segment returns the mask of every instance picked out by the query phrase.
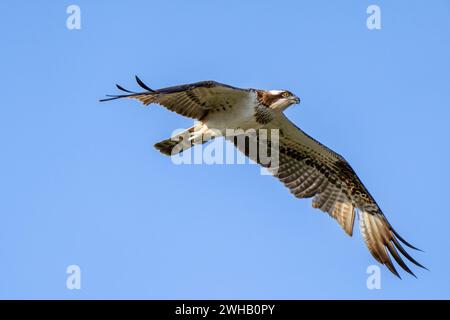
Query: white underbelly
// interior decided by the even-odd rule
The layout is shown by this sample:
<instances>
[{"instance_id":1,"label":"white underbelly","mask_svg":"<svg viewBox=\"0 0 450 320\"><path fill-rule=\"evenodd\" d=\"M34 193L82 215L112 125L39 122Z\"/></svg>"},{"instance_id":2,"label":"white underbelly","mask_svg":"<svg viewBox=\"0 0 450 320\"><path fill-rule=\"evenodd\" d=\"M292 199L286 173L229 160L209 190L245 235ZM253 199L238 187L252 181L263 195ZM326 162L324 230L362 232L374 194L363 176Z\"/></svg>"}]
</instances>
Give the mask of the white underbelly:
<instances>
[{"instance_id":1,"label":"white underbelly","mask_svg":"<svg viewBox=\"0 0 450 320\"><path fill-rule=\"evenodd\" d=\"M209 115L201 122L210 129L221 130L219 131L225 132L226 129L257 129L262 126L256 122L254 114L254 107L243 107L237 106L232 109L228 111L215 113Z\"/></svg>"}]
</instances>

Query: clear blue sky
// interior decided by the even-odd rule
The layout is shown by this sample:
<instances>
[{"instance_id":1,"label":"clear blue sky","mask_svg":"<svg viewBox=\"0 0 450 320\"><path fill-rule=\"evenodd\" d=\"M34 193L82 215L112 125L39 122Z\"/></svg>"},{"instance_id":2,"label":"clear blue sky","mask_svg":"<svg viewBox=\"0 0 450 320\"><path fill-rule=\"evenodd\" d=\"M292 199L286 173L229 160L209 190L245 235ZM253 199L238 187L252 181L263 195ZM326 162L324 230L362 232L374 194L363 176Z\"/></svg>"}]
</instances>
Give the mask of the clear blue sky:
<instances>
[{"instance_id":1,"label":"clear blue sky","mask_svg":"<svg viewBox=\"0 0 450 320\"><path fill-rule=\"evenodd\" d=\"M450 207L449 201L450 126L450 2L438 1L248 1L207 2L163 1L4 1L0 2L1 68L0 147L0 298L279 298L288 299L311 298L450 298ZM311 208L310 200L297 200L273 177L261 176L256 165L177 166L153 149L152 144L170 136L173 129L190 126L192 122L155 105L147 109L133 101L97 103L104 94L115 92L114 83L135 89L135 73L155 88L210 79L242 87L290 90L302 98L302 105L287 110L287 115L304 130L347 158L400 234L426 252L412 252L431 272L415 269L418 280L402 272L403 280L398 280L382 267L382 290L366 289L366 267L375 263L363 243L358 228L350 239L329 216ZM66 266L76 264L82 269L82 290L66 290ZM366 29L366 7L372 3L381 6L382 30ZM66 29L66 7L73 3L81 7L81 30Z\"/></svg>"}]
</instances>

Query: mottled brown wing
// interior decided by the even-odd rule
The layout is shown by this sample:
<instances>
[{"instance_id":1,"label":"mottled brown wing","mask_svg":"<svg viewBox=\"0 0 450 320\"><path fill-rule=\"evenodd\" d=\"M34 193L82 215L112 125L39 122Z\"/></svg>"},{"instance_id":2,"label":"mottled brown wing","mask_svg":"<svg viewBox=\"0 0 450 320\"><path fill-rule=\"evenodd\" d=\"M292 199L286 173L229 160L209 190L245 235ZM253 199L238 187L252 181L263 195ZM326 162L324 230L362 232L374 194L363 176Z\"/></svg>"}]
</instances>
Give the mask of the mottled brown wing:
<instances>
[{"instance_id":1,"label":"mottled brown wing","mask_svg":"<svg viewBox=\"0 0 450 320\"><path fill-rule=\"evenodd\" d=\"M398 240L415 249L398 235L391 226L374 200L350 166L344 158L310 137L297 127L281 113L271 123L266 126L267 129L279 129L279 140L278 155L278 165L264 165L254 153L249 153L249 144L268 143L270 147L275 143L273 139L261 140L259 135L247 137L245 144L239 144L237 138L233 141L238 149L243 152L254 161L264 166L287 187L296 198L313 198L312 206L326 212L338 222L348 235L352 235L356 209L359 213L360 228L369 250L376 260L388 267L390 271L399 276L391 260L390 254L404 270L413 274L398 253L396 248L409 260L418 266L423 267L408 254L400 244Z\"/></svg>"},{"instance_id":2,"label":"mottled brown wing","mask_svg":"<svg viewBox=\"0 0 450 320\"><path fill-rule=\"evenodd\" d=\"M217 112L229 110L233 106L238 105L240 101L250 97L250 89L242 89L223 84L213 81L205 81L154 90L145 85L137 76L136 79L138 84L147 91L138 93L127 90L117 84L117 88L128 93L127 94L110 96L99 101L106 101L123 98L127 98L136 99L147 105L154 103L161 105L181 115L199 120L205 117L209 111L213 111Z\"/></svg>"}]
</instances>

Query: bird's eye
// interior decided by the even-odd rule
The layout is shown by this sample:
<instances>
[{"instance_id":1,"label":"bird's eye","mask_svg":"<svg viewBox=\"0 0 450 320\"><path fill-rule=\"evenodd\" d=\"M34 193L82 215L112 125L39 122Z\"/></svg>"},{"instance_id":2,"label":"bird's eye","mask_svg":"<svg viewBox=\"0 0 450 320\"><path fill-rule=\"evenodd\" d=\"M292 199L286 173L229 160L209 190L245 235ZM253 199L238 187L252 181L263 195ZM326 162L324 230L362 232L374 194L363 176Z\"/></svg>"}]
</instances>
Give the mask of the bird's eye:
<instances>
[{"instance_id":1,"label":"bird's eye","mask_svg":"<svg viewBox=\"0 0 450 320\"><path fill-rule=\"evenodd\" d=\"M286 98L290 96L290 93L286 91L282 93L282 97Z\"/></svg>"}]
</instances>

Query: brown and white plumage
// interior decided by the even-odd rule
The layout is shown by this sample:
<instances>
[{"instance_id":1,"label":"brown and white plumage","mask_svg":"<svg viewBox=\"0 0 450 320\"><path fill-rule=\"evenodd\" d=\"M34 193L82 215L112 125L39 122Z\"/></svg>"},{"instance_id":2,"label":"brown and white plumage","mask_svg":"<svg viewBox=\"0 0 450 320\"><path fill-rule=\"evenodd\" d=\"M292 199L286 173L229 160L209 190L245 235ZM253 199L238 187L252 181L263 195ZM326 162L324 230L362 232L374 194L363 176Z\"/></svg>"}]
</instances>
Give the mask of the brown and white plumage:
<instances>
[{"instance_id":1,"label":"brown and white plumage","mask_svg":"<svg viewBox=\"0 0 450 320\"><path fill-rule=\"evenodd\" d=\"M113 100L119 98L131 98L141 101L144 105L148 105L152 103L160 104L170 110L187 117L199 120L203 119L206 114L216 112L222 111L230 104L235 104L241 99L245 98L248 94L249 90L235 88L231 86L225 85L212 81L205 81L184 85L169 87L157 90L153 90L148 87L136 76L137 83L148 91L140 93L131 92L116 84L119 89L130 94L112 96L101 101ZM223 103L225 96L227 104Z\"/></svg>"},{"instance_id":2,"label":"brown and white plumage","mask_svg":"<svg viewBox=\"0 0 450 320\"><path fill-rule=\"evenodd\" d=\"M147 91L138 93L129 91L117 86L121 90L128 94L112 96L104 101L122 98L136 99L147 105L154 103L159 104L170 110L199 121L195 126L184 132L190 135L202 135L209 134L210 138L223 134L226 129L279 129L278 165L273 166L263 163L249 151L249 143L261 143L258 133L252 137L247 137L246 144L239 144L237 137L231 138L237 148L256 162L264 166L287 187L296 198L312 198L312 205L333 217L348 235L352 236L355 216L358 211L360 230L370 252L376 260L387 266L390 271L399 277L391 257L406 271L414 275L403 260L401 254L417 266L424 267L411 257L402 246L401 242L411 248L416 249L399 236L392 227L375 201L346 160L341 156L315 140L298 128L282 112L292 104L299 103L299 99L288 91L268 91L253 89L242 89L210 81L206 81L156 90L152 90L136 77L138 84ZM155 147L164 154L170 155L190 147L195 140L183 141L181 149L179 146L182 134L156 144ZM263 142L271 145L270 137Z\"/></svg>"}]
</instances>

